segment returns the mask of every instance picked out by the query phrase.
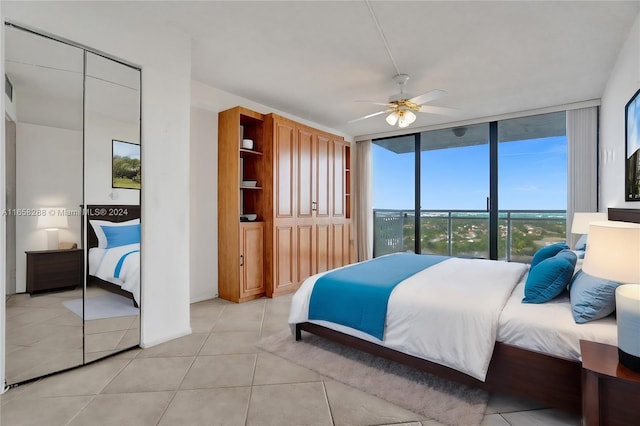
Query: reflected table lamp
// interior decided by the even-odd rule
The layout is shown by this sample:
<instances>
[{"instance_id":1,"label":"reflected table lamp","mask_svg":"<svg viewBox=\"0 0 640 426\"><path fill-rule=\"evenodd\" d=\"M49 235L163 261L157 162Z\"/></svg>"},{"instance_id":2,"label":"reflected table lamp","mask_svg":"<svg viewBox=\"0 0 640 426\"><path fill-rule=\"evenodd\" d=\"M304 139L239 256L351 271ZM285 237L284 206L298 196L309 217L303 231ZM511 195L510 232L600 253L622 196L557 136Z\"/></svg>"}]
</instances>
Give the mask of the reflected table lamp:
<instances>
[{"instance_id":1,"label":"reflected table lamp","mask_svg":"<svg viewBox=\"0 0 640 426\"><path fill-rule=\"evenodd\" d=\"M589 229L589 223L596 221L607 221L607 214L598 212L575 212L573 218L571 230L572 235L573 234L581 235L572 247L579 259L584 259Z\"/></svg>"},{"instance_id":2,"label":"reflected table lamp","mask_svg":"<svg viewBox=\"0 0 640 426\"><path fill-rule=\"evenodd\" d=\"M589 223L597 221L607 221L607 213L597 212L575 212L573 218L571 230L572 235L573 234L583 235L576 245L576 247L580 245L579 243L582 239L586 244L586 237L589 232Z\"/></svg>"},{"instance_id":3,"label":"reflected table lamp","mask_svg":"<svg viewBox=\"0 0 640 426\"><path fill-rule=\"evenodd\" d=\"M59 250L59 228L68 228L68 223L67 216L61 212L65 210L61 208L47 208L47 214L38 217L37 228L46 230L47 238L47 250ZM52 212L54 214L48 214Z\"/></svg>"},{"instance_id":4,"label":"reflected table lamp","mask_svg":"<svg viewBox=\"0 0 640 426\"><path fill-rule=\"evenodd\" d=\"M621 283L615 291L618 340L618 350L620 363L634 371L640 372L640 224L611 221L591 222L589 229L589 243L587 247L583 268L584 272L590 275Z\"/></svg>"}]
</instances>

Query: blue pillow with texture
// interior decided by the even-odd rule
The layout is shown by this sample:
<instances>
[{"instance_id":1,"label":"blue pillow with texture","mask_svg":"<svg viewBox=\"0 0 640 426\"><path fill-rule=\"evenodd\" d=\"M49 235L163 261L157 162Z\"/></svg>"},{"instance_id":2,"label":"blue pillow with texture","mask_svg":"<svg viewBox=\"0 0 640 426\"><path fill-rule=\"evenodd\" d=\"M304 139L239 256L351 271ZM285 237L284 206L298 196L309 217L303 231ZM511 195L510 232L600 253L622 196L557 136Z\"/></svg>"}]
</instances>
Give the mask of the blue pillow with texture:
<instances>
[{"instance_id":1,"label":"blue pillow with texture","mask_svg":"<svg viewBox=\"0 0 640 426\"><path fill-rule=\"evenodd\" d=\"M140 229L140 224L133 224L135 225L119 226L103 226L102 229L105 235L107 242L106 248L112 248L131 244L140 243L141 235Z\"/></svg>"},{"instance_id":2,"label":"blue pillow with texture","mask_svg":"<svg viewBox=\"0 0 640 426\"><path fill-rule=\"evenodd\" d=\"M553 257L561 251L570 248L564 243L555 243L557 244L552 244L544 247L538 250L534 255L531 262L530 268L532 269L541 262L546 259Z\"/></svg>"},{"instance_id":3,"label":"blue pillow with texture","mask_svg":"<svg viewBox=\"0 0 640 426\"><path fill-rule=\"evenodd\" d=\"M522 303L544 303L558 296L563 292L573 276L576 257L574 253L572 263L569 256L555 256L544 260L537 264L535 268L531 268L525 284L525 296Z\"/></svg>"},{"instance_id":4,"label":"blue pillow with texture","mask_svg":"<svg viewBox=\"0 0 640 426\"><path fill-rule=\"evenodd\" d=\"M570 298L573 316L576 323L584 323L606 317L615 311L615 290L622 283L619 283L592 276L580 270L574 276L570 285Z\"/></svg>"},{"instance_id":5,"label":"blue pillow with texture","mask_svg":"<svg viewBox=\"0 0 640 426\"><path fill-rule=\"evenodd\" d=\"M554 257L558 258L562 258L566 259L571 262L574 266L574 268L577 262L577 258L578 258L577 254L573 251L569 249L563 249L554 256Z\"/></svg>"}]
</instances>

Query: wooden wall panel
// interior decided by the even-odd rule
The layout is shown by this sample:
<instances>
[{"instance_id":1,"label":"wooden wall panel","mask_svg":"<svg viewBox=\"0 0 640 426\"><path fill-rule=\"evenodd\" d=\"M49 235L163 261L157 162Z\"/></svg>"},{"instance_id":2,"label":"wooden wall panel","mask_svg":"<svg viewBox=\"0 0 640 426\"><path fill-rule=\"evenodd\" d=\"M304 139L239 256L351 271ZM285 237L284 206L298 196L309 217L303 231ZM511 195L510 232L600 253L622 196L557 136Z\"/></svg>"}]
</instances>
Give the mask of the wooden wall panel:
<instances>
[{"instance_id":1,"label":"wooden wall panel","mask_svg":"<svg viewBox=\"0 0 640 426\"><path fill-rule=\"evenodd\" d=\"M295 167L295 138L294 127L287 122L276 121L274 147L275 171L274 175L276 182L274 183L276 188L275 197L275 218L294 217L294 178L296 170Z\"/></svg>"},{"instance_id":2,"label":"wooden wall panel","mask_svg":"<svg viewBox=\"0 0 640 426\"><path fill-rule=\"evenodd\" d=\"M346 164L345 161L345 153L344 144L340 141L335 141L333 144L333 205L332 217L345 217L345 184L344 180Z\"/></svg>"},{"instance_id":3,"label":"wooden wall panel","mask_svg":"<svg viewBox=\"0 0 640 426\"><path fill-rule=\"evenodd\" d=\"M330 213L331 173L331 140L325 135L319 134L316 139L316 143L314 152L315 158L314 165L315 169L314 173L315 181L315 195L316 207L315 216L319 218L325 217L329 217Z\"/></svg>"},{"instance_id":4,"label":"wooden wall panel","mask_svg":"<svg viewBox=\"0 0 640 426\"><path fill-rule=\"evenodd\" d=\"M328 224L319 224L315 226L316 236L314 245L316 261L314 273L318 273L326 271L331 268L331 248L330 225Z\"/></svg>"},{"instance_id":5,"label":"wooden wall panel","mask_svg":"<svg viewBox=\"0 0 640 426\"><path fill-rule=\"evenodd\" d=\"M298 224L296 228L297 232L297 283L299 284L314 273L314 228L312 224Z\"/></svg>"},{"instance_id":6,"label":"wooden wall panel","mask_svg":"<svg viewBox=\"0 0 640 426\"><path fill-rule=\"evenodd\" d=\"M275 267L272 294L284 293L295 290L295 279L296 249L294 234L296 229L291 225L286 224L278 225L277 223L274 234L275 256Z\"/></svg>"},{"instance_id":7,"label":"wooden wall panel","mask_svg":"<svg viewBox=\"0 0 640 426\"><path fill-rule=\"evenodd\" d=\"M302 218L311 218L313 214L314 190L313 165L312 161L314 152L314 135L305 128L297 128L297 168L298 172L297 176L298 182L296 196L296 208L297 206L296 216Z\"/></svg>"}]
</instances>

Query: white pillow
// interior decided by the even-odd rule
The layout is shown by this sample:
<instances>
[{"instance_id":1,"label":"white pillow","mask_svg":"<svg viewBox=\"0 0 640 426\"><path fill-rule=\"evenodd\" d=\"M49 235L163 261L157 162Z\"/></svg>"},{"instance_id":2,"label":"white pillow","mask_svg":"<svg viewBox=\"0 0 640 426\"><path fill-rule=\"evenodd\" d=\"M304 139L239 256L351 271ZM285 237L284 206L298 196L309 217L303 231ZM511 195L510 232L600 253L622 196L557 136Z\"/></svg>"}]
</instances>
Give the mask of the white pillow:
<instances>
[{"instance_id":1,"label":"white pillow","mask_svg":"<svg viewBox=\"0 0 640 426\"><path fill-rule=\"evenodd\" d=\"M98 248L107 248L108 243L107 238L102 228L104 226L124 226L140 224L140 219L138 218L127 221L121 222L113 222L102 220L91 220L89 221L96 235L98 242Z\"/></svg>"}]
</instances>

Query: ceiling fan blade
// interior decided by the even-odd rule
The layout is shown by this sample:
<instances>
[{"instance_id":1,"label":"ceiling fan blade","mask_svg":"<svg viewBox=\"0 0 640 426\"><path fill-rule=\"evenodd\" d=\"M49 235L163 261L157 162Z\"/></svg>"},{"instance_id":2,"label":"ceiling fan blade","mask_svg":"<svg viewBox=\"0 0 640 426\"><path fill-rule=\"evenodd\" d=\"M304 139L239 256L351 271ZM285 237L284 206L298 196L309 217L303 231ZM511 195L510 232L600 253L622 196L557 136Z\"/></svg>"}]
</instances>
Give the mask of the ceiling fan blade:
<instances>
[{"instance_id":1,"label":"ceiling fan blade","mask_svg":"<svg viewBox=\"0 0 640 426\"><path fill-rule=\"evenodd\" d=\"M409 101L418 105L421 105L439 98L446 94L446 92L438 89L434 89L427 92L421 95L409 99Z\"/></svg>"},{"instance_id":2,"label":"ceiling fan blade","mask_svg":"<svg viewBox=\"0 0 640 426\"><path fill-rule=\"evenodd\" d=\"M426 113L449 116L458 116L462 114L462 111L457 109L442 107L426 105L422 105L419 110L419 112Z\"/></svg>"},{"instance_id":3,"label":"ceiling fan blade","mask_svg":"<svg viewBox=\"0 0 640 426\"><path fill-rule=\"evenodd\" d=\"M362 120L370 118L388 112L386 109L385 111L381 111L364 116L353 120L348 121L348 123L353 123Z\"/></svg>"},{"instance_id":4,"label":"ceiling fan blade","mask_svg":"<svg viewBox=\"0 0 640 426\"><path fill-rule=\"evenodd\" d=\"M385 106L390 106L390 103L386 102L380 102L365 100L356 100L355 102L372 104L376 105Z\"/></svg>"}]
</instances>

